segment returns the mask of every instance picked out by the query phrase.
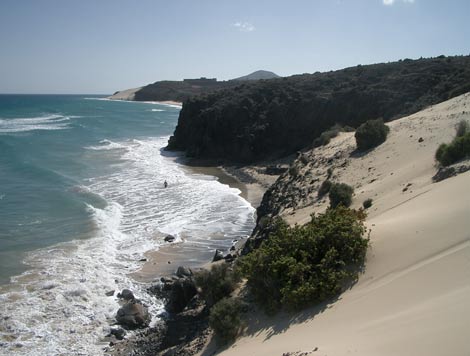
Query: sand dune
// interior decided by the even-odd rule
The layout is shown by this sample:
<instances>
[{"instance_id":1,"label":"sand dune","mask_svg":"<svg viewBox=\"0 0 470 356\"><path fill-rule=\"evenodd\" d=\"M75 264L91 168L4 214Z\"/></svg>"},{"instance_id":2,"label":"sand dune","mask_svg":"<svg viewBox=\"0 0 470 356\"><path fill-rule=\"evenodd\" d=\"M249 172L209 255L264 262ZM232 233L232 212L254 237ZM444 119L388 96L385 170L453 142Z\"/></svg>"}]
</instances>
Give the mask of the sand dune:
<instances>
[{"instance_id":1,"label":"sand dune","mask_svg":"<svg viewBox=\"0 0 470 356\"><path fill-rule=\"evenodd\" d=\"M109 97L108 98L108 99L117 100L121 100L130 101L134 100L135 94L138 90L142 89L142 87L137 87L139 88L133 88L125 90L119 91Z\"/></svg>"},{"instance_id":2,"label":"sand dune","mask_svg":"<svg viewBox=\"0 0 470 356\"><path fill-rule=\"evenodd\" d=\"M357 209L366 198L373 198L374 204L369 210L368 225L371 229L371 246L368 254L366 269L356 285L341 295L338 300L323 308L316 307L296 315L283 314L269 318L258 312L252 315L245 334L232 346L220 353L225 356L234 355L259 355L280 356L288 352L296 356L301 351L314 355L359 355L364 356L395 355L454 355L470 355L469 337L470 321L470 171L434 184L430 178L436 173L434 153L440 143L450 141L455 133L454 126L462 118L470 119L470 94L466 94L405 118L390 123L391 133L385 143L363 156L350 157L347 165L336 172L335 180L354 185L356 192L353 204ZM352 152L355 146L353 133L343 133L328 145L314 151L327 157L339 151ZM286 211L283 216L291 223L302 223L308 220L311 212L324 210L327 203L323 202L294 211Z\"/></svg>"}]
</instances>

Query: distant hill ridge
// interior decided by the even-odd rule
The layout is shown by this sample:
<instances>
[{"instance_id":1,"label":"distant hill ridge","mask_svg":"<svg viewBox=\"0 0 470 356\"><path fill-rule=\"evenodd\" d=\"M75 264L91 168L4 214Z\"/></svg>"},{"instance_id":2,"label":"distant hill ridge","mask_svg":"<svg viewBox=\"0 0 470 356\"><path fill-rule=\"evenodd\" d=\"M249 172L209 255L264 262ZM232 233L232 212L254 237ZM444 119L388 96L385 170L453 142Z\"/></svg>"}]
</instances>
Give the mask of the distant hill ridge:
<instances>
[{"instance_id":1,"label":"distant hill ridge","mask_svg":"<svg viewBox=\"0 0 470 356\"><path fill-rule=\"evenodd\" d=\"M259 70L254 72L247 75L232 79L234 81L240 81L261 80L266 80L275 78L279 78L280 77L276 74L270 71L263 70Z\"/></svg>"},{"instance_id":2,"label":"distant hill ridge","mask_svg":"<svg viewBox=\"0 0 470 356\"><path fill-rule=\"evenodd\" d=\"M205 77L190 79L185 79L182 81L160 81L138 88L119 91L110 96L109 99L120 100L151 101L185 101L190 97L236 86L241 81L254 81L271 79L280 77L272 72L264 70L259 70L247 75L227 81L219 81L215 78L205 78Z\"/></svg>"}]
</instances>

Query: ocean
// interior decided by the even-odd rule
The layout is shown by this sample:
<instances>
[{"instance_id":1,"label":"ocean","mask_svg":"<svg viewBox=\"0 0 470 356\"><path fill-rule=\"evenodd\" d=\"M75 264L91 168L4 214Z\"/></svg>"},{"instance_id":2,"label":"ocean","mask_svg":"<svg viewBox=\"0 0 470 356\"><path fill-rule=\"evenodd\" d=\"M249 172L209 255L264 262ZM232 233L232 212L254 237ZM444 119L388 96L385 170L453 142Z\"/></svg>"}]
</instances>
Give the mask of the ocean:
<instances>
[{"instance_id":1,"label":"ocean","mask_svg":"<svg viewBox=\"0 0 470 356\"><path fill-rule=\"evenodd\" d=\"M164 244L163 238L167 233L176 236L179 243L190 241L203 250L228 249L234 239L248 236L254 225L254 209L240 196L238 190L220 183L214 177L191 173L181 165L177 155L163 150L176 125L180 107L153 103L110 101L98 96L70 95L0 95L0 354L37 355L100 355L107 344L103 338L108 332L119 305L115 296L106 296L106 292L128 288L147 304L155 322L162 311L162 303L146 292L147 285L134 280L130 275L141 267L144 253ZM165 179L169 184L168 189L163 186Z\"/></svg>"}]
</instances>

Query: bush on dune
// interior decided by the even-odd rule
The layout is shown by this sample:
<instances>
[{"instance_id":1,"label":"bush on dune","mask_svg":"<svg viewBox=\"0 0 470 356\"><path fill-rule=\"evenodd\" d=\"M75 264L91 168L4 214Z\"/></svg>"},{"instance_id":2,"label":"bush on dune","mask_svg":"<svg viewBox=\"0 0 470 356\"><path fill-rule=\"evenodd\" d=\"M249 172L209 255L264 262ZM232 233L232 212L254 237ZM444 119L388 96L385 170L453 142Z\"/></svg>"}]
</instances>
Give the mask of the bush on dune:
<instances>
[{"instance_id":1,"label":"bush on dune","mask_svg":"<svg viewBox=\"0 0 470 356\"><path fill-rule=\"evenodd\" d=\"M313 143L313 147L318 147L327 145L331 140L331 139L336 137L342 130L341 126L336 124L337 125L335 125L329 129L321 133L321 135L314 140Z\"/></svg>"},{"instance_id":2,"label":"bush on dune","mask_svg":"<svg viewBox=\"0 0 470 356\"><path fill-rule=\"evenodd\" d=\"M447 144L441 144L437 150L435 154L435 158L441 165L446 166L453 164L460 160L470 157L470 131L468 123L462 119L456 127L456 136L451 143Z\"/></svg>"},{"instance_id":3,"label":"bush on dune","mask_svg":"<svg viewBox=\"0 0 470 356\"><path fill-rule=\"evenodd\" d=\"M226 343L234 340L238 334L241 326L241 320L240 316L242 305L238 299L234 298L223 298L211 308L209 318L209 324L222 343Z\"/></svg>"},{"instance_id":4,"label":"bush on dune","mask_svg":"<svg viewBox=\"0 0 470 356\"><path fill-rule=\"evenodd\" d=\"M331 187L333 184L329 179L325 179L327 180L323 181L318 190L318 197L321 198L327 194L330 191Z\"/></svg>"},{"instance_id":5,"label":"bush on dune","mask_svg":"<svg viewBox=\"0 0 470 356\"><path fill-rule=\"evenodd\" d=\"M389 132L389 126L385 125L382 119L375 120L370 120L364 123L357 128L355 135L358 150L362 151L373 148L379 145L385 141Z\"/></svg>"},{"instance_id":6,"label":"bush on dune","mask_svg":"<svg viewBox=\"0 0 470 356\"><path fill-rule=\"evenodd\" d=\"M329 194L330 204L331 208L335 208L340 205L347 207L351 205L352 201L352 197L354 190L352 187L344 183L335 183L330 186Z\"/></svg>"},{"instance_id":7,"label":"bush on dune","mask_svg":"<svg viewBox=\"0 0 470 356\"><path fill-rule=\"evenodd\" d=\"M456 130L456 137L461 137L465 135L469 130L470 132L470 127L467 121L465 120L460 120L458 124L457 124L455 128Z\"/></svg>"},{"instance_id":8,"label":"bush on dune","mask_svg":"<svg viewBox=\"0 0 470 356\"><path fill-rule=\"evenodd\" d=\"M204 269L195 274L194 278L196 286L199 290L200 294L206 302L209 307L215 304L222 299L229 296L236 287L240 279L238 275L225 263L213 265L210 270Z\"/></svg>"},{"instance_id":9,"label":"bush on dune","mask_svg":"<svg viewBox=\"0 0 470 356\"><path fill-rule=\"evenodd\" d=\"M290 309L297 309L326 300L339 294L346 282L357 278L358 270L350 267L361 265L364 261L368 243L368 237L364 237L367 229L364 225L365 213L341 207L334 209L328 209L324 214L313 216L311 221L305 225L290 227L281 220L277 221L275 229L259 248L251 252L240 261L240 266L247 279L247 284L257 301L269 312L275 311L282 307Z\"/></svg>"},{"instance_id":10,"label":"bush on dune","mask_svg":"<svg viewBox=\"0 0 470 356\"><path fill-rule=\"evenodd\" d=\"M367 198L369 199L364 200L363 204L363 208L366 209L367 209L371 207L373 203L373 199L371 198Z\"/></svg>"}]
</instances>

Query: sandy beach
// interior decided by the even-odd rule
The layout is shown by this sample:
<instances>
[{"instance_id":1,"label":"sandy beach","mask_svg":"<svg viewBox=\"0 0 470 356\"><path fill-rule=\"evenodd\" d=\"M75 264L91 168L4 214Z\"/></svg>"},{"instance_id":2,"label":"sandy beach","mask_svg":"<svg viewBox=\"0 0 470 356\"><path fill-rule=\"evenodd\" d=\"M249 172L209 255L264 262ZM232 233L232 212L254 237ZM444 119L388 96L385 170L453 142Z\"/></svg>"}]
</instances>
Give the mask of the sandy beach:
<instances>
[{"instance_id":1,"label":"sandy beach","mask_svg":"<svg viewBox=\"0 0 470 356\"><path fill-rule=\"evenodd\" d=\"M178 107L182 107L182 102L176 101L172 101L169 100L165 101L155 101L154 103L166 105L169 105Z\"/></svg>"},{"instance_id":2,"label":"sandy beach","mask_svg":"<svg viewBox=\"0 0 470 356\"><path fill-rule=\"evenodd\" d=\"M211 261L215 251L203 250L198 245L193 243L190 236L184 237L185 242L170 243L163 245L156 251L150 251L145 254L146 261L140 270L132 274L132 277L141 282L153 282L164 276L173 275L179 266L186 266L194 268L202 267ZM221 167L190 165L183 166L189 174L199 175L214 176L221 184L225 184L240 191L240 196L249 202L253 207L257 207L266 189L265 186L259 183L244 183L232 174L228 174L225 169Z\"/></svg>"}]
</instances>

